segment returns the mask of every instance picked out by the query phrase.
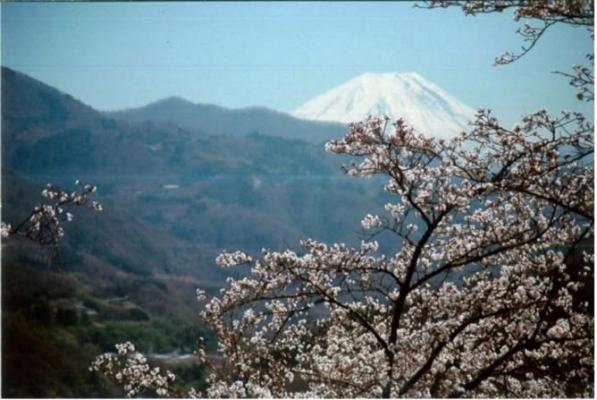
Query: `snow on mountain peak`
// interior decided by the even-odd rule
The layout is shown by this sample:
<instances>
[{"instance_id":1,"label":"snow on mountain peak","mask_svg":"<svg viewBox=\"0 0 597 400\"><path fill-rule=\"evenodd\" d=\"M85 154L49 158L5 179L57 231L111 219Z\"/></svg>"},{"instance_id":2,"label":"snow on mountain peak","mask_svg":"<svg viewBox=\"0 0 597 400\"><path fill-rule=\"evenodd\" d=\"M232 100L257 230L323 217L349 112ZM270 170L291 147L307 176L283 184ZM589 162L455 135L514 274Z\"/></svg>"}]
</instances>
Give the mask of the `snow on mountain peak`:
<instances>
[{"instance_id":1,"label":"snow on mountain peak","mask_svg":"<svg viewBox=\"0 0 597 400\"><path fill-rule=\"evenodd\" d=\"M468 128L468 123L474 115L474 110L464 104L433 83L428 81L415 71L407 73L364 73L312 99L295 110L294 115L304 119L347 123L360 121L370 115L375 116L387 115L394 120L402 117L418 131L440 138L448 138Z\"/></svg>"}]
</instances>

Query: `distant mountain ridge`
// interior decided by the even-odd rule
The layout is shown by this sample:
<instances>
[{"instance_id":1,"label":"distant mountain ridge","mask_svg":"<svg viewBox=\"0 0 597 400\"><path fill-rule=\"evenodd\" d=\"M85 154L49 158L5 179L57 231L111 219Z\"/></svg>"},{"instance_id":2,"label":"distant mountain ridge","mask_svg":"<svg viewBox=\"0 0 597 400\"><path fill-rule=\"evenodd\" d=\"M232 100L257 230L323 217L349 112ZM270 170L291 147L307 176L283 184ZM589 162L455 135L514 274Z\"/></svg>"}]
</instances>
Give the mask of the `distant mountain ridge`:
<instances>
[{"instance_id":1,"label":"distant mountain ridge","mask_svg":"<svg viewBox=\"0 0 597 400\"><path fill-rule=\"evenodd\" d=\"M210 104L194 103L180 97L169 97L138 108L107 112L103 114L115 119L133 122L149 121L159 123L170 123L190 131L199 131L212 135L242 136L253 133L258 133L264 135L281 137L286 139L299 140L319 144L331 139L340 137L345 133L346 125L338 123L307 121L290 115L263 107L250 107L238 109L232 109Z\"/></svg>"},{"instance_id":2,"label":"distant mountain ridge","mask_svg":"<svg viewBox=\"0 0 597 400\"><path fill-rule=\"evenodd\" d=\"M469 121L474 114L473 110L435 84L428 81L417 73L367 73L356 77L308 101L295 110L294 115L308 120L341 122L346 123L361 121L369 115L376 116L387 115L393 120L403 118L421 132L440 138L447 138L467 129Z\"/></svg>"}]
</instances>

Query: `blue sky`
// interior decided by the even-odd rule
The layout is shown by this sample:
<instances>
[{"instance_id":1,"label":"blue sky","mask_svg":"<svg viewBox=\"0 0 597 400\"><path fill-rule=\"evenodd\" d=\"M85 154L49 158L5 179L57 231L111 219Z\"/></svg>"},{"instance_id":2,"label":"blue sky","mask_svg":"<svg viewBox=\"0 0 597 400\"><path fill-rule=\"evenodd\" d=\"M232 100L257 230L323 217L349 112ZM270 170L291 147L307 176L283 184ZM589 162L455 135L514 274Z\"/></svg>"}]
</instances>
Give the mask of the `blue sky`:
<instances>
[{"instance_id":1,"label":"blue sky","mask_svg":"<svg viewBox=\"0 0 597 400\"><path fill-rule=\"evenodd\" d=\"M544 107L552 111L567 109L592 112L592 105L579 103L565 80L550 72L558 69L568 71L572 64L583 62L585 53L591 51L593 44L585 29L563 26L550 30L531 53L516 63L505 67L492 67L494 57L505 51L519 49L522 43L515 31L518 25L508 13L467 17L458 9L425 10L413 8L413 3L358 3L354 2L278 3L161 3L2 3L2 64L28 74L74 96L101 111L138 106L167 96L178 95L196 102L212 103L233 108L258 105L289 112L307 100L364 72L417 72L440 86L471 107L490 107L506 121L513 122L525 112Z\"/></svg>"}]
</instances>

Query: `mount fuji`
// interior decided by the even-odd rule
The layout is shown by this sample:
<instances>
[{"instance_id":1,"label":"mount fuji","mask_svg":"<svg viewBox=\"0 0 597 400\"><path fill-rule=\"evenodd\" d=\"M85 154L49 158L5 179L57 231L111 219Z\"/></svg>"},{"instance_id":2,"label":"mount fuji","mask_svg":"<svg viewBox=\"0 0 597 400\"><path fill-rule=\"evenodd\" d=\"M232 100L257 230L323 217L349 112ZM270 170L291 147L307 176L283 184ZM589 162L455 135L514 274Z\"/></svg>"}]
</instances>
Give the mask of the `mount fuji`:
<instances>
[{"instance_id":1,"label":"mount fuji","mask_svg":"<svg viewBox=\"0 0 597 400\"><path fill-rule=\"evenodd\" d=\"M393 120L402 118L420 132L440 138L448 138L468 128L468 123L474 115L474 110L467 106L435 84L428 81L417 73L364 73L316 97L297 108L293 114L297 117L310 120L340 122L345 123L361 121L369 115L376 116L387 115Z\"/></svg>"}]
</instances>

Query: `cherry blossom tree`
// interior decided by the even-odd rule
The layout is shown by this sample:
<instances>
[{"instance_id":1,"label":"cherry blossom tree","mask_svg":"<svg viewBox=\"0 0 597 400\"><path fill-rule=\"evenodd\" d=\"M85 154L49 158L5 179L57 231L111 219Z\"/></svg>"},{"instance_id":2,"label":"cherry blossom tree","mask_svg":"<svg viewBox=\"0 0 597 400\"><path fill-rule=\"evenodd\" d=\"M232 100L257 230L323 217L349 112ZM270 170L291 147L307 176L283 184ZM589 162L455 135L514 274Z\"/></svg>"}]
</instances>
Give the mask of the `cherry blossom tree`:
<instances>
[{"instance_id":1,"label":"cherry blossom tree","mask_svg":"<svg viewBox=\"0 0 597 400\"><path fill-rule=\"evenodd\" d=\"M122 383L130 397L153 389L158 395L224 397L583 397L593 396L593 253L586 250L594 235L593 123L579 113L565 112L553 116L543 110L529 114L513 127L505 127L489 110L478 110L469 130L450 140L439 140L414 131L405 121L371 117L350 127L344 138L330 141L326 146L329 152L351 155L356 161L345 169L350 176L385 176L385 190L394 196L383 215L366 214L361 223L368 234L359 247L303 240L301 252L264 250L258 259L240 252L222 253L216 260L222 268L245 268L244 278L230 279L220 295L209 299L200 290L201 316L214 331L223 360L213 364L201 348L197 355L210 367L205 391L182 392L172 376L151 368L131 344L119 345L118 354L103 354L90 366ZM463 2L431 2L431 6L460 5L469 14L498 11L514 6L516 18L534 18L549 27L557 22L584 25L593 20L592 1L529 1ZM376 237L382 234L394 236L396 248L391 254L379 254ZM592 90L593 72L588 70L572 77L586 80L585 90ZM529 48L542 35L539 29Z\"/></svg>"}]
</instances>

